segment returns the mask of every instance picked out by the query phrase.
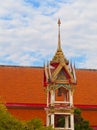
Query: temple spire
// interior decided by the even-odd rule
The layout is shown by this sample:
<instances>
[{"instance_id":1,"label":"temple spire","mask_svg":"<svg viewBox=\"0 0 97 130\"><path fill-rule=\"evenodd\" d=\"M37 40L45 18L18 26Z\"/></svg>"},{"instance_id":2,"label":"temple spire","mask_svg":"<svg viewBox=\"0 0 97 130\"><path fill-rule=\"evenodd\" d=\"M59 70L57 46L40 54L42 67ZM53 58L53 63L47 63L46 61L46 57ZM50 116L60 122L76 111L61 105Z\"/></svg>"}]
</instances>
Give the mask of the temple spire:
<instances>
[{"instance_id":1,"label":"temple spire","mask_svg":"<svg viewBox=\"0 0 97 130\"><path fill-rule=\"evenodd\" d=\"M67 59L65 57L61 47L61 43L60 32L60 26L61 22L59 18L58 21L58 45L57 50L53 58L52 57L52 61L50 62L51 64L55 63L53 64L63 62L67 64L69 63Z\"/></svg>"},{"instance_id":2,"label":"temple spire","mask_svg":"<svg viewBox=\"0 0 97 130\"><path fill-rule=\"evenodd\" d=\"M58 20L58 50L61 50L61 46L60 33L60 26L61 22L59 18Z\"/></svg>"}]
</instances>

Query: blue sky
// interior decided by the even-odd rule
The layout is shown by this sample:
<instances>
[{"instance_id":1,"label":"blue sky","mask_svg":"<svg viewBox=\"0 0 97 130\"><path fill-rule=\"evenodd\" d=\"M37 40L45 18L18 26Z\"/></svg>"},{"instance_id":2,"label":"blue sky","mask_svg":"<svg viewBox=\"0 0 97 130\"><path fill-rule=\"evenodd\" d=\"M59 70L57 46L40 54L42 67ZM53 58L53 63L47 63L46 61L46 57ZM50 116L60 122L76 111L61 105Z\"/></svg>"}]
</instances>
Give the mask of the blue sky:
<instances>
[{"instance_id":1,"label":"blue sky","mask_svg":"<svg viewBox=\"0 0 97 130\"><path fill-rule=\"evenodd\" d=\"M43 66L44 62L51 60L57 48L57 29L58 31L57 22L58 18L62 19L61 20L61 42L64 53L67 59L68 59L74 63L75 63L77 68L97 69L97 0L16 0L5 0L0 2L0 65L7 65L30 66Z\"/></svg>"}]
</instances>

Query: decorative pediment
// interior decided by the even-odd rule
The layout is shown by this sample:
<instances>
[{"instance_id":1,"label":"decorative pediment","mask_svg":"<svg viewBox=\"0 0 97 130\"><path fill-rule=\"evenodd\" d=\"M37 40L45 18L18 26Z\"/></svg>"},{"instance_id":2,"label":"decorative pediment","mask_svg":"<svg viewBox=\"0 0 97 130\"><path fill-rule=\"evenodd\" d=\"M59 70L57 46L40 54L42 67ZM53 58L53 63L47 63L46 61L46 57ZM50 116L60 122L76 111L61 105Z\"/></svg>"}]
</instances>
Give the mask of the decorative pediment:
<instances>
[{"instance_id":1,"label":"decorative pediment","mask_svg":"<svg viewBox=\"0 0 97 130\"><path fill-rule=\"evenodd\" d=\"M66 75L63 68L62 70L61 68L61 70L57 76L56 80L66 80L67 79Z\"/></svg>"},{"instance_id":2,"label":"decorative pediment","mask_svg":"<svg viewBox=\"0 0 97 130\"><path fill-rule=\"evenodd\" d=\"M73 76L70 71L68 67L65 63L60 63L57 68L56 68L52 74L52 81L54 82L58 80L63 81L70 81L71 80L72 81L73 80Z\"/></svg>"}]
</instances>

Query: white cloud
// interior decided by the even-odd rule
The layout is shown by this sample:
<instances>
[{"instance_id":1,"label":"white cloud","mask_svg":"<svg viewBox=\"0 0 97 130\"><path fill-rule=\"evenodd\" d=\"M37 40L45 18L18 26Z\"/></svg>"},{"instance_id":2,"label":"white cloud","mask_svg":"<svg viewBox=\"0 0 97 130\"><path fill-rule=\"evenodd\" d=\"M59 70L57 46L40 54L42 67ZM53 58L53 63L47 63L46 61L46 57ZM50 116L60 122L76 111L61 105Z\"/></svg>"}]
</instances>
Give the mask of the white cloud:
<instances>
[{"instance_id":1,"label":"white cloud","mask_svg":"<svg viewBox=\"0 0 97 130\"><path fill-rule=\"evenodd\" d=\"M71 0L60 0L56 2L56 0L49 0L43 1L45 0L38 1L40 0L33 1L29 3L25 0L17 0L17 2L14 1L16 0L4 0L6 1L1 1L0 6L0 64L32 65L36 65L36 63L40 65L45 61L50 60L54 54L56 50L57 46L57 20L60 16L62 22L61 29L61 35L62 47L65 54L67 58L71 60L71 59L76 60L75 62L77 67L86 68L93 68L97 69L97 61L95 60L97 56L96 49L97 51L97 0L75 0L77 1ZM34 5L37 4L36 6ZM83 60L80 59L82 58Z\"/></svg>"}]
</instances>

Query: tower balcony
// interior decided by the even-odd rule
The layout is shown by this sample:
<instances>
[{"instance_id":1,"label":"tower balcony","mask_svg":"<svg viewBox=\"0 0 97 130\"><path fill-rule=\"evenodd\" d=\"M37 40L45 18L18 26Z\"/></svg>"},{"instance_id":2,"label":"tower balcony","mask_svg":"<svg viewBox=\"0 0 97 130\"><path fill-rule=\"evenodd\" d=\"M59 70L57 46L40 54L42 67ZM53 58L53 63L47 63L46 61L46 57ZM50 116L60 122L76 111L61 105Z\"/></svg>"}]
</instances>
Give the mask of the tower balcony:
<instances>
[{"instance_id":1,"label":"tower balcony","mask_svg":"<svg viewBox=\"0 0 97 130\"><path fill-rule=\"evenodd\" d=\"M52 105L51 103L48 105L49 107L52 106L56 108L62 107L65 108L72 108L74 106L68 101L63 102L65 101L55 101Z\"/></svg>"},{"instance_id":2,"label":"tower balcony","mask_svg":"<svg viewBox=\"0 0 97 130\"><path fill-rule=\"evenodd\" d=\"M70 106L70 101L55 101L54 104L56 106Z\"/></svg>"}]
</instances>

